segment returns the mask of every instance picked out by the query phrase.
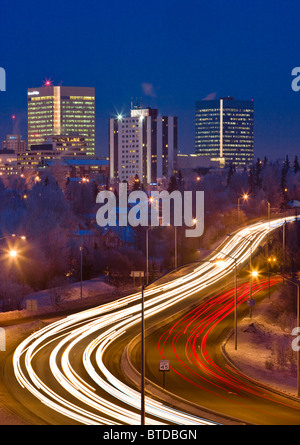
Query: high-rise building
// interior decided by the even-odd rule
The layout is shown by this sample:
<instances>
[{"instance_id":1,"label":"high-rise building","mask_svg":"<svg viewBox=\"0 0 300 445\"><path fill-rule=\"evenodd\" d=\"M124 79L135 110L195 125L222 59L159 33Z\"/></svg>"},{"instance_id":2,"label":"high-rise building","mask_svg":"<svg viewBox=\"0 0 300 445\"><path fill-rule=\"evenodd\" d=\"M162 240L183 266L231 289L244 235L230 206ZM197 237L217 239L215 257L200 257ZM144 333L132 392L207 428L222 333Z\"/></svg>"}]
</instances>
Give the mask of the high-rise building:
<instances>
[{"instance_id":1,"label":"high-rise building","mask_svg":"<svg viewBox=\"0 0 300 445\"><path fill-rule=\"evenodd\" d=\"M231 163L236 166L245 166L253 163L254 151L254 104L253 100L236 100L230 97L226 97L218 100L205 100L196 102L195 115L195 153L200 155L207 156L211 159L219 159L221 163L228 165Z\"/></svg>"},{"instance_id":2,"label":"high-rise building","mask_svg":"<svg viewBox=\"0 0 300 445\"><path fill-rule=\"evenodd\" d=\"M110 168L110 180L118 179L121 181L127 180L131 177L138 175L140 180L143 184L155 184L164 177L168 178L173 174L176 169L177 147L177 117L165 116L158 116L158 109L144 108L137 106L132 106L131 109L130 117L124 117L120 115L109 120L109 146Z\"/></svg>"},{"instance_id":3,"label":"high-rise building","mask_svg":"<svg viewBox=\"0 0 300 445\"><path fill-rule=\"evenodd\" d=\"M90 87L79 87L53 86L48 82L42 87L28 89L28 147L42 143L47 137L55 135L84 137L87 145L87 154L91 155L95 155L95 89Z\"/></svg>"},{"instance_id":4,"label":"high-rise building","mask_svg":"<svg viewBox=\"0 0 300 445\"><path fill-rule=\"evenodd\" d=\"M11 135L7 135L5 140L2 143L2 150L5 151L12 151L16 153L22 152L26 150L26 141L22 139L22 136L18 134L15 134Z\"/></svg>"},{"instance_id":5,"label":"high-rise building","mask_svg":"<svg viewBox=\"0 0 300 445\"><path fill-rule=\"evenodd\" d=\"M46 138L44 142L40 144L31 145L31 151L43 150L47 148L51 150L57 151L60 155L65 157L76 156L81 156L85 157L87 147L86 142L84 137L74 136L68 136L54 135Z\"/></svg>"}]
</instances>

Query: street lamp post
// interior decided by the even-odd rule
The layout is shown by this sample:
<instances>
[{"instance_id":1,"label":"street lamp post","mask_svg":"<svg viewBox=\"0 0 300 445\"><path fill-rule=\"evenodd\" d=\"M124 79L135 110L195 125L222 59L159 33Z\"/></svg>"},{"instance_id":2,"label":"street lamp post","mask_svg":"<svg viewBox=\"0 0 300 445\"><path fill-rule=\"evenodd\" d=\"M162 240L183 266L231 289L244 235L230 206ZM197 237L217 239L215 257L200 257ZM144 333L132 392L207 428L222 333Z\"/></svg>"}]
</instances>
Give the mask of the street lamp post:
<instances>
[{"instance_id":1,"label":"street lamp post","mask_svg":"<svg viewBox=\"0 0 300 445\"><path fill-rule=\"evenodd\" d=\"M81 234L80 254L80 277L81 281L80 294L82 300L83 290L83 238Z\"/></svg>"},{"instance_id":2,"label":"street lamp post","mask_svg":"<svg viewBox=\"0 0 300 445\"><path fill-rule=\"evenodd\" d=\"M237 350L237 262L236 258L233 257L220 251L216 250L216 252L218 252L228 257L233 260L234 260L235 270L235 288L234 307L234 340L235 350Z\"/></svg>"},{"instance_id":3,"label":"street lamp post","mask_svg":"<svg viewBox=\"0 0 300 445\"><path fill-rule=\"evenodd\" d=\"M286 234L286 220L283 225L283 240L282 238L283 246L282 245L283 253L283 259L282 274L283 282L284 284L285 266L285 250Z\"/></svg>"},{"instance_id":4,"label":"street lamp post","mask_svg":"<svg viewBox=\"0 0 300 445\"><path fill-rule=\"evenodd\" d=\"M145 332L144 311L144 291L145 287L146 286L142 285L141 312L141 425L145 425Z\"/></svg>"},{"instance_id":5,"label":"street lamp post","mask_svg":"<svg viewBox=\"0 0 300 445\"><path fill-rule=\"evenodd\" d=\"M238 234L234 235L237 236L246 240L250 243L250 265L250 278L249 287L250 287L249 291L250 309L250 319L252 316L252 305L251 307L252 301L252 278L253 274L252 267L252 239L241 235L236 235ZM227 235L230 236L232 236L232 234Z\"/></svg>"},{"instance_id":6,"label":"street lamp post","mask_svg":"<svg viewBox=\"0 0 300 445\"><path fill-rule=\"evenodd\" d=\"M239 222L240 206L240 200L243 199L244 201L248 199L248 195L246 194L242 195L244 196L238 197L238 224Z\"/></svg>"},{"instance_id":7,"label":"street lamp post","mask_svg":"<svg viewBox=\"0 0 300 445\"><path fill-rule=\"evenodd\" d=\"M271 298L270 291L270 265L272 261L276 261L276 258L273 258L268 256L267 260L268 266L268 294L269 299Z\"/></svg>"},{"instance_id":8,"label":"street lamp post","mask_svg":"<svg viewBox=\"0 0 300 445\"><path fill-rule=\"evenodd\" d=\"M18 238L24 240L26 240L26 236L22 235L23 236L18 236L14 234L10 234L12 235L8 235L0 237L0 241L4 239L10 238L10 237L14 238ZM8 253L8 254L14 261L18 256L18 250L14 249L11 248ZM9 298L9 309L11 305Z\"/></svg>"},{"instance_id":9,"label":"street lamp post","mask_svg":"<svg viewBox=\"0 0 300 445\"><path fill-rule=\"evenodd\" d=\"M250 245L250 259L249 263L250 269L250 299L252 299L252 239L241 235L234 235L249 241ZM232 236L230 233L228 236Z\"/></svg>"},{"instance_id":10,"label":"street lamp post","mask_svg":"<svg viewBox=\"0 0 300 445\"><path fill-rule=\"evenodd\" d=\"M283 229L282 242L282 281L284 285L285 273L285 266L286 246L286 223L287 225L286 219L283 225L282 224ZM269 256L269 241L270 221L270 204L268 201L268 210L269 208L268 215L269 225L267 243L267 250L268 270L268 278L269 286L268 284L269 294L269 299L270 297L270 264L271 260Z\"/></svg>"},{"instance_id":11,"label":"street lamp post","mask_svg":"<svg viewBox=\"0 0 300 445\"><path fill-rule=\"evenodd\" d=\"M148 284L149 280L149 228L146 228L146 284Z\"/></svg>"},{"instance_id":12,"label":"street lamp post","mask_svg":"<svg viewBox=\"0 0 300 445\"><path fill-rule=\"evenodd\" d=\"M268 268L268 285L269 299L270 297L270 270L269 253L269 241L270 223L270 203L269 201L267 202L268 206L268 225L267 242L267 250Z\"/></svg>"},{"instance_id":13,"label":"street lamp post","mask_svg":"<svg viewBox=\"0 0 300 445\"><path fill-rule=\"evenodd\" d=\"M175 245L175 261L174 264L176 269L178 266L178 259L177 242L177 226L174 226L174 233L175 241L174 239Z\"/></svg>"}]
</instances>

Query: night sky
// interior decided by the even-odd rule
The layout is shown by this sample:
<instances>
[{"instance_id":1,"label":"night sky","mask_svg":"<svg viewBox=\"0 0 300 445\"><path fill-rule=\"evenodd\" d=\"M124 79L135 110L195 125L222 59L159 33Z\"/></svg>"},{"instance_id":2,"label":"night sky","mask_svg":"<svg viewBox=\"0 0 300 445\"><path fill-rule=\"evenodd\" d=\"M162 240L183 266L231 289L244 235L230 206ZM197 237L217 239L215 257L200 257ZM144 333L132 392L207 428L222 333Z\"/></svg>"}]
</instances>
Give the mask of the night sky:
<instances>
[{"instance_id":1,"label":"night sky","mask_svg":"<svg viewBox=\"0 0 300 445\"><path fill-rule=\"evenodd\" d=\"M52 0L48 2L32 0L0 0L0 25L1 41L0 64L7 72L7 92L0 92L0 141L8 133L18 131L27 139L27 88L40 86L46 78L51 78L54 84L70 86L94 86L96 90L96 135L97 155L108 155L108 119L117 113L129 111L131 99L141 98L143 105L158 108L161 114L177 115L179 119L179 148L181 152L194 153L194 107L197 100L231 95L237 99L255 99L255 158L266 156L270 159L284 158L288 154L291 158L300 153L300 92L294 92L291 87L293 68L300 66L300 4L299 0L280 1L276 0L236 0L184 1L171 0L134 1L130 0L90 1ZM11 117L14 113L16 118L13 124Z\"/></svg>"}]
</instances>

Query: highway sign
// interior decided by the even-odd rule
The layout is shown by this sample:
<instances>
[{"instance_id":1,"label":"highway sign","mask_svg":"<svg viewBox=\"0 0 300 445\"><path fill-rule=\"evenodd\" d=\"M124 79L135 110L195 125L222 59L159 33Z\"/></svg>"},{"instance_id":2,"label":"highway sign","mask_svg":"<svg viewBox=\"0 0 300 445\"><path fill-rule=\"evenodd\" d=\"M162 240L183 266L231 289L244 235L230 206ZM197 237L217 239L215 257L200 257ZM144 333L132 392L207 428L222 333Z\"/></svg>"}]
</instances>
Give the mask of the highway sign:
<instances>
[{"instance_id":1,"label":"highway sign","mask_svg":"<svg viewBox=\"0 0 300 445\"><path fill-rule=\"evenodd\" d=\"M170 370L169 361L164 359L165 360L160 360L159 369L159 371L168 371Z\"/></svg>"},{"instance_id":2,"label":"highway sign","mask_svg":"<svg viewBox=\"0 0 300 445\"><path fill-rule=\"evenodd\" d=\"M130 276L133 277L144 277L144 271L131 271Z\"/></svg>"}]
</instances>

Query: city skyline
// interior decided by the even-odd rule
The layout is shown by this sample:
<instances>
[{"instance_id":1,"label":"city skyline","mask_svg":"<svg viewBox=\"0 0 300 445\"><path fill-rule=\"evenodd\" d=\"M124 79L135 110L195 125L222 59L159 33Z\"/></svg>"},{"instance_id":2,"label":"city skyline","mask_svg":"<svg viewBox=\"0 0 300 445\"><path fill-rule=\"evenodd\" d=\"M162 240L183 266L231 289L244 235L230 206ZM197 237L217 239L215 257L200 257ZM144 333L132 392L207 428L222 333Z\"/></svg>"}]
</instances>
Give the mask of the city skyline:
<instances>
[{"instance_id":1,"label":"city skyline","mask_svg":"<svg viewBox=\"0 0 300 445\"><path fill-rule=\"evenodd\" d=\"M209 0L153 0L149 2L81 0L47 3L34 0L0 1L1 52L0 63L0 209L0 424L15 426L98 426L94 439L139 441L158 439L203 439L203 425L243 426L243 430L260 425L300 425L300 405L300 60L298 52L300 2L295 0Z\"/></svg>"},{"instance_id":2,"label":"city skyline","mask_svg":"<svg viewBox=\"0 0 300 445\"><path fill-rule=\"evenodd\" d=\"M33 1L30 11L22 2L16 1L13 10L8 2L4 2L0 21L3 34L10 43L9 48L3 48L1 62L6 71L7 90L0 95L0 134L2 141L7 134L20 133L27 139L26 118L26 90L36 85L41 85L45 79L52 79L55 85L90 86L96 88L96 155L108 155L107 120L128 107L132 98L139 97L146 106L160 109L164 115L178 115L178 150L183 153L193 153L195 132L194 111L196 101L228 96L254 100L256 109L255 140L254 158L266 156L270 159L284 158L288 154L292 159L299 150L300 131L298 127L299 116L299 93L292 90L292 69L300 64L294 49L298 39L296 18L300 7L294 0L288 10L282 1L262 4L256 0L249 5L234 1L224 3L216 0L205 6L193 1L183 7L181 1L165 2L160 5L161 14L156 14L155 1L150 11L144 6L137 10L131 1L127 7L117 0L109 6L88 1L83 8L67 1L60 8L61 12L67 14L65 24L67 31L63 43L44 23L49 24L56 18L56 1L47 11L42 24L39 19L41 11L38 3ZM79 39L72 24L81 16L83 29ZM138 23L143 23L144 34L138 32ZM154 26L156 32L147 37ZM19 26L9 27L12 22ZM132 49L132 58L128 56Z\"/></svg>"}]
</instances>

